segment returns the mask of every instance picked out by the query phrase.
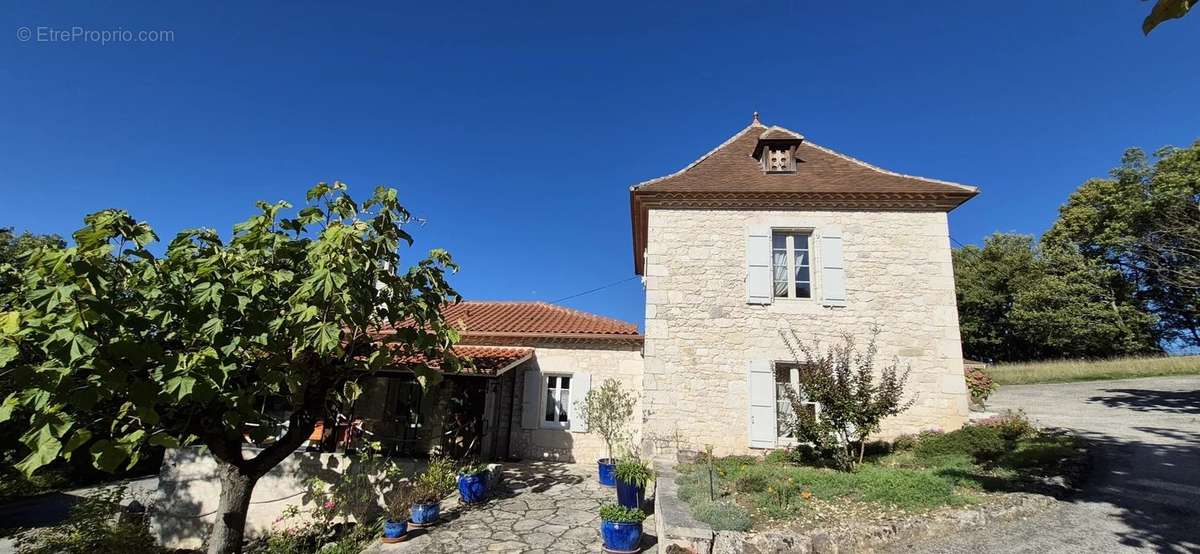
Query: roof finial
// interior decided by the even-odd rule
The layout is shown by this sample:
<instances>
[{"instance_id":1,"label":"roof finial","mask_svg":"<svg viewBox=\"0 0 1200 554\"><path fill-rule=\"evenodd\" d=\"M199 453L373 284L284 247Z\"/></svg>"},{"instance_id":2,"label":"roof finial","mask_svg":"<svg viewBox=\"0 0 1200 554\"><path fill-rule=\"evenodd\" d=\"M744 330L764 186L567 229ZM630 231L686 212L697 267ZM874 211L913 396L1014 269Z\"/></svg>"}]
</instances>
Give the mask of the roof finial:
<instances>
[{"instance_id":1,"label":"roof finial","mask_svg":"<svg viewBox=\"0 0 1200 554\"><path fill-rule=\"evenodd\" d=\"M753 111L753 116L752 125L761 125L761 123L759 117L759 112L755 111L754 113Z\"/></svg>"}]
</instances>

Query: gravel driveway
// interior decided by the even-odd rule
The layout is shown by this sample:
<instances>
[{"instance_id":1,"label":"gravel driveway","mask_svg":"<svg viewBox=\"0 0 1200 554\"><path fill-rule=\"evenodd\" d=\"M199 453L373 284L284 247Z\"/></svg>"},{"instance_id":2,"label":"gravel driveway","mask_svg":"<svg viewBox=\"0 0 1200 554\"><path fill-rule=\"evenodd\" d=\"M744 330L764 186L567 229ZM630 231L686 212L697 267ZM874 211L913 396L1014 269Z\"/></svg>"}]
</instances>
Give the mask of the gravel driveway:
<instances>
[{"instance_id":1,"label":"gravel driveway","mask_svg":"<svg viewBox=\"0 0 1200 554\"><path fill-rule=\"evenodd\" d=\"M993 526L971 533L941 538L935 541L893 546L889 552L958 553L985 553L1130 552L1136 551L1200 552L1200 377L1166 377L1111 381L1001 387L988 404L989 410L1022 409L1041 425L1073 429L1094 444L1094 469L1084 490L1040 517Z\"/></svg>"}]
</instances>

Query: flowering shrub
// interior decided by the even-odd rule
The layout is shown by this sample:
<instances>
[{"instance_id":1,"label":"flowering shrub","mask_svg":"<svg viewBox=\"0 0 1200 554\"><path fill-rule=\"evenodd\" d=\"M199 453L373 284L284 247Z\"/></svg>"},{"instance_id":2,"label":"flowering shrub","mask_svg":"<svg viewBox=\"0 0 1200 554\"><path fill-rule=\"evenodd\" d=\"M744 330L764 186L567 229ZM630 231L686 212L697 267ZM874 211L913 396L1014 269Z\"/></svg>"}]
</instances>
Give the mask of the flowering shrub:
<instances>
[{"instance_id":1,"label":"flowering shrub","mask_svg":"<svg viewBox=\"0 0 1200 554\"><path fill-rule=\"evenodd\" d=\"M1034 425L1028 420L1023 411L1010 411L1002 415L995 416L979 421L976 425L988 427L996 429L1004 440L1013 441L1033 435L1036 431Z\"/></svg>"},{"instance_id":2,"label":"flowering shrub","mask_svg":"<svg viewBox=\"0 0 1200 554\"><path fill-rule=\"evenodd\" d=\"M967 387L973 403L978 406L983 406L987 399L997 386L988 374L981 369L977 368L968 368L964 372Z\"/></svg>"}]
</instances>

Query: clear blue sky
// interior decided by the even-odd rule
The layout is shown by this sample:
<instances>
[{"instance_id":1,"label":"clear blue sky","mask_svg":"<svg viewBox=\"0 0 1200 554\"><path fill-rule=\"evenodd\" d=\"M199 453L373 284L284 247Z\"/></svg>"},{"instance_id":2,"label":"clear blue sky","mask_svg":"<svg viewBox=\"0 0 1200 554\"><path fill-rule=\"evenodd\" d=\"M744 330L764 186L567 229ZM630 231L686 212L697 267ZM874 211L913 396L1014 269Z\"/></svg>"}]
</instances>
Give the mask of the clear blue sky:
<instances>
[{"instance_id":1,"label":"clear blue sky","mask_svg":"<svg viewBox=\"0 0 1200 554\"><path fill-rule=\"evenodd\" d=\"M302 201L304 190L315 181L341 179L363 196L379 183L397 186L407 206L428 222L416 232L419 248L446 247L464 267L453 281L468 298L554 300L633 275L628 200L630 184L675 171L746 125L753 111L825 145L893 170L978 185L984 193L951 215L951 233L959 242L977 242L994 231L1044 232L1061 202L1085 179L1106 174L1128 146L1186 145L1200 136L1199 15L1166 23L1147 39L1139 29L1149 3L1132 0L967 2L948 1L681 3L489 2L481 5L383 4L350 9L311 1L210 7L205 3L6 3L0 10L0 226L67 235L88 211L121 206L154 226L165 240L186 227L209 226L224 232L250 214L255 199ZM86 30L174 31L173 43L21 42L20 28L68 30L76 25ZM643 291L637 279L565 302L573 307L642 322Z\"/></svg>"}]
</instances>

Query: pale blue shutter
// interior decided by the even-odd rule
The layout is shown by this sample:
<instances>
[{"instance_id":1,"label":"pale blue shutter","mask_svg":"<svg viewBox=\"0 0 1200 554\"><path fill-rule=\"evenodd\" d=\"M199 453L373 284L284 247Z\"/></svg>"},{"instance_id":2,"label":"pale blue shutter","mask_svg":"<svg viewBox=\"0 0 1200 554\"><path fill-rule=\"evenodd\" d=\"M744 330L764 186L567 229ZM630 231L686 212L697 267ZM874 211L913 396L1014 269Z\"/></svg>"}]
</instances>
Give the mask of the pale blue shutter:
<instances>
[{"instance_id":1,"label":"pale blue shutter","mask_svg":"<svg viewBox=\"0 0 1200 554\"><path fill-rule=\"evenodd\" d=\"M571 375L570 393L569 420L570 424L569 429L572 432L584 433L588 432L588 425L584 418L579 415L583 410L586 397L590 389L590 375L585 373L575 373Z\"/></svg>"},{"instance_id":2,"label":"pale blue shutter","mask_svg":"<svg viewBox=\"0 0 1200 554\"><path fill-rule=\"evenodd\" d=\"M525 370L524 377L524 386L522 398L522 414L521 425L522 429L536 429L540 427L541 410L542 380L541 372L536 369L530 368Z\"/></svg>"},{"instance_id":3,"label":"pale blue shutter","mask_svg":"<svg viewBox=\"0 0 1200 554\"><path fill-rule=\"evenodd\" d=\"M776 391L774 373L771 362L763 360L750 360L748 364L749 408L749 448L775 448L777 440L777 409L775 399Z\"/></svg>"},{"instance_id":4,"label":"pale blue shutter","mask_svg":"<svg viewBox=\"0 0 1200 554\"><path fill-rule=\"evenodd\" d=\"M832 226L821 229L820 246L820 252L822 304L826 306L845 306L847 301L845 272L843 257L843 240L841 228L837 226Z\"/></svg>"},{"instance_id":5,"label":"pale blue shutter","mask_svg":"<svg viewBox=\"0 0 1200 554\"><path fill-rule=\"evenodd\" d=\"M771 265L771 229L767 226L751 226L748 230L746 244L747 275L746 280L748 304L770 304L773 300Z\"/></svg>"}]
</instances>

